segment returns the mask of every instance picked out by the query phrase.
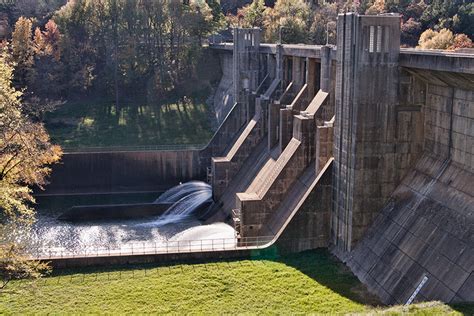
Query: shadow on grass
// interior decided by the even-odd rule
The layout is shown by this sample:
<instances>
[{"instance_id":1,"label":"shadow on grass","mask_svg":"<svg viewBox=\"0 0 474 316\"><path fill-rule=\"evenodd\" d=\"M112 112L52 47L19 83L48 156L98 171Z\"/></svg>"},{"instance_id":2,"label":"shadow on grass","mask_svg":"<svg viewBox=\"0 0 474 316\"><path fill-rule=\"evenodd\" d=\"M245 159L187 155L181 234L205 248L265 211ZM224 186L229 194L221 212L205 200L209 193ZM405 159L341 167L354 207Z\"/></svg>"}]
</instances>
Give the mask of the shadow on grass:
<instances>
[{"instance_id":1,"label":"shadow on grass","mask_svg":"<svg viewBox=\"0 0 474 316\"><path fill-rule=\"evenodd\" d=\"M314 250L306 251L300 253L278 256L278 249L274 246L262 252L257 258L271 260L282 263L286 265L294 268L306 275L320 284L328 288L342 296L361 304L373 306L379 306L383 305L376 296L368 292L367 289L347 267L330 253L328 249L324 248L319 248Z\"/></svg>"},{"instance_id":2,"label":"shadow on grass","mask_svg":"<svg viewBox=\"0 0 474 316\"><path fill-rule=\"evenodd\" d=\"M454 310L464 315L474 315L474 302L472 303L465 303L449 304L450 307Z\"/></svg>"},{"instance_id":3,"label":"shadow on grass","mask_svg":"<svg viewBox=\"0 0 474 316\"><path fill-rule=\"evenodd\" d=\"M156 104L150 104L136 100L121 104L119 110L114 106L113 101L105 100L95 100L75 102L69 102L47 116L45 122L53 142L57 143L67 148L125 146L170 145L181 144L206 144L212 135L212 121L209 109L205 101L205 97L199 95L194 97L166 100Z\"/></svg>"}]
</instances>

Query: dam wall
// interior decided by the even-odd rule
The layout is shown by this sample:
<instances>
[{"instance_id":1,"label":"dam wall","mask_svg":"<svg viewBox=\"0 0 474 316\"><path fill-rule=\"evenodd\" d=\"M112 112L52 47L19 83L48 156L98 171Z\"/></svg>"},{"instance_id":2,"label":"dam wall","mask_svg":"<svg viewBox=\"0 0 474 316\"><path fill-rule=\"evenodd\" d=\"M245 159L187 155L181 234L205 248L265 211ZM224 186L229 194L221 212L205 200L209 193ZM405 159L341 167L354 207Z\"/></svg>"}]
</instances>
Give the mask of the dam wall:
<instances>
[{"instance_id":1,"label":"dam wall","mask_svg":"<svg viewBox=\"0 0 474 316\"><path fill-rule=\"evenodd\" d=\"M416 298L417 301L436 300L453 303L453 302L474 301L474 236L472 199L474 194L472 183L473 174L453 161L440 159L430 154L425 154L396 190L360 243L354 248L347 261L348 265L364 284L387 304L405 304L425 277L427 279Z\"/></svg>"},{"instance_id":2,"label":"dam wall","mask_svg":"<svg viewBox=\"0 0 474 316\"><path fill-rule=\"evenodd\" d=\"M158 191L163 191L177 184L191 180L205 180L205 176L200 167L199 150L183 150L181 151L159 151L125 152L68 153L64 154L60 163L54 166L50 179L50 183L43 194L75 194L98 193Z\"/></svg>"},{"instance_id":3,"label":"dam wall","mask_svg":"<svg viewBox=\"0 0 474 316\"><path fill-rule=\"evenodd\" d=\"M359 16L355 14L339 15L338 24L338 38L336 82L336 113L334 141L335 166L334 171L334 194L332 224L332 242L337 250L343 252L349 251L363 236L403 177L420 156L422 150L417 128L421 127L420 120L420 108L402 104L399 99L400 71L399 65L400 45L400 29L398 16Z\"/></svg>"},{"instance_id":4,"label":"dam wall","mask_svg":"<svg viewBox=\"0 0 474 316\"><path fill-rule=\"evenodd\" d=\"M438 72L424 73L425 85L420 87L416 94L425 96L422 106L423 119L424 155L397 188L364 238L346 258L348 264L357 276L387 304L404 304L422 280L427 279L415 300L440 300L446 302L474 301L474 206L472 202L474 197L473 179L474 125L474 90L461 89L447 81L437 81ZM455 82L463 82L461 77Z\"/></svg>"},{"instance_id":5,"label":"dam wall","mask_svg":"<svg viewBox=\"0 0 474 316\"><path fill-rule=\"evenodd\" d=\"M355 91L346 97L355 101L352 114L349 107L344 107L344 92L336 94L336 119L342 127L335 135L335 149L340 150L337 144L342 144L346 156L335 153L336 179L341 175L355 184L342 190L336 183L332 228L332 251L347 264L359 279L386 304L404 304L411 301L440 300L448 303L474 301L474 181L474 56L438 55L428 54L422 59L419 52L410 58L400 57L394 61L395 71L385 71L387 86L378 90L395 92L391 101L375 93L369 100L381 100L382 109L377 108L377 104L371 105L372 115L366 102L358 102L357 93L370 93L370 87L354 85L356 89L364 88L361 92ZM377 140L364 147L368 151L361 155L361 168L358 161L360 139ZM364 208L373 214L365 223L357 217ZM354 65L340 67L365 67L363 58ZM368 138L369 133L383 135L382 139ZM371 51L370 45L366 52L355 53L356 57ZM363 108L364 116L353 115ZM361 23L352 26L359 33ZM346 127L344 115L349 115L349 121ZM365 163L373 164L373 168L365 168ZM377 77L375 68L371 77ZM371 63L372 67L378 68L377 63ZM380 163L389 160L388 166ZM353 145L343 145L352 140ZM342 53L340 45L337 53ZM364 130L357 132L362 125Z\"/></svg>"}]
</instances>

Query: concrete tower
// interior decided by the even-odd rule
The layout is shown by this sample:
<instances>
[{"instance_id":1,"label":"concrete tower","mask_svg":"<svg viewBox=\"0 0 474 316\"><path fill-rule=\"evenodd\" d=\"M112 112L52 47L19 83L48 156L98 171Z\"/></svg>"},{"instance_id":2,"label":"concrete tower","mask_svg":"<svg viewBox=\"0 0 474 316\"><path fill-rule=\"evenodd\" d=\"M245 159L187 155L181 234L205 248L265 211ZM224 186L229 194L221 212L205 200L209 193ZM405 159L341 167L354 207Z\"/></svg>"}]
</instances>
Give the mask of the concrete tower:
<instances>
[{"instance_id":1,"label":"concrete tower","mask_svg":"<svg viewBox=\"0 0 474 316\"><path fill-rule=\"evenodd\" d=\"M337 67L336 84L336 116L334 152L335 159L333 184L334 188L333 198L332 241L339 252L350 251L355 243L360 239L400 180L400 176L395 168L396 154L396 114L398 103L398 94L400 38L400 17L396 15L374 16L361 16L351 13L338 15Z\"/></svg>"}]
</instances>

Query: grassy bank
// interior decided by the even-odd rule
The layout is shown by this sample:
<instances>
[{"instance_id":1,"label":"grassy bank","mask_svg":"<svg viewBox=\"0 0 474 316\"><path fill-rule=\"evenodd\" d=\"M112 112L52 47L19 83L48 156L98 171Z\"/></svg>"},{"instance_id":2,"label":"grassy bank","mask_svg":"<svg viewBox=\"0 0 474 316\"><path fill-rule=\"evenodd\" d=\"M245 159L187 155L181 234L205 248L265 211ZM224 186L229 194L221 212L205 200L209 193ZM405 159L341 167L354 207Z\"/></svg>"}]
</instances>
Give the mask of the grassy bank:
<instances>
[{"instance_id":1,"label":"grassy bank","mask_svg":"<svg viewBox=\"0 0 474 316\"><path fill-rule=\"evenodd\" d=\"M27 281L12 283L0 297L0 311L7 314L39 313L44 314L55 313L107 313L111 314L136 313L172 313L225 314L248 313L252 314L339 313L378 313L384 310L374 307L378 302L367 293L362 285L340 264L331 258L327 251L321 250L290 256L275 260L261 259L201 264L182 264L163 267L144 266L103 270L64 271L59 275L48 277L34 284ZM411 309L421 314L436 314L457 313L451 307L438 303L425 306L412 306ZM397 314L405 309L392 307L391 312Z\"/></svg>"},{"instance_id":2,"label":"grassy bank","mask_svg":"<svg viewBox=\"0 0 474 316\"><path fill-rule=\"evenodd\" d=\"M46 118L46 126L53 141L67 148L125 146L152 146L186 144L206 144L212 135L212 125L210 113L203 97L196 97L184 99L164 101L158 104L149 104L136 101L123 103L118 111L111 100L95 100L75 102L68 102L53 112L48 114Z\"/></svg>"}]
</instances>

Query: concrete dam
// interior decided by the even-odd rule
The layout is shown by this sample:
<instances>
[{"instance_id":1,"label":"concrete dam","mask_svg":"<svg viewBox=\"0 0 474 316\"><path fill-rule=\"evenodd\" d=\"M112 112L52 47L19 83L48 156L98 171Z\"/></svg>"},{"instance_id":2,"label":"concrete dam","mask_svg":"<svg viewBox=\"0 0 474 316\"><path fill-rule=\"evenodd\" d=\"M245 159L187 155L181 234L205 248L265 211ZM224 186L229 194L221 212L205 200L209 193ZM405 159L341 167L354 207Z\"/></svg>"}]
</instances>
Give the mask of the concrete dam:
<instances>
[{"instance_id":1,"label":"concrete dam","mask_svg":"<svg viewBox=\"0 0 474 316\"><path fill-rule=\"evenodd\" d=\"M274 246L281 252L295 252L322 247L329 247L372 292L386 304L404 304L411 300L440 300L446 302L474 302L474 54L455 52L400 49L400 19L398 15L364 16L350 13L339 15L337 25L337 46L289 45L261 43L259 29L234 29L233 43L212 43L210 48L220 61L222 78L213 99L220 127L208 145L204 148L158 151L65 153L62 165L55 167L46 194L78 194L82 192L119 192L167 189L179 183L194 180L208 181L212 188L212 215L206 222L224 221L232 225L236 232L234 250L243 254L251 250ZM228 248L212 244L221 256ZM196 250L190 243L188 251Z\"/></svg>"}]
</instances>

